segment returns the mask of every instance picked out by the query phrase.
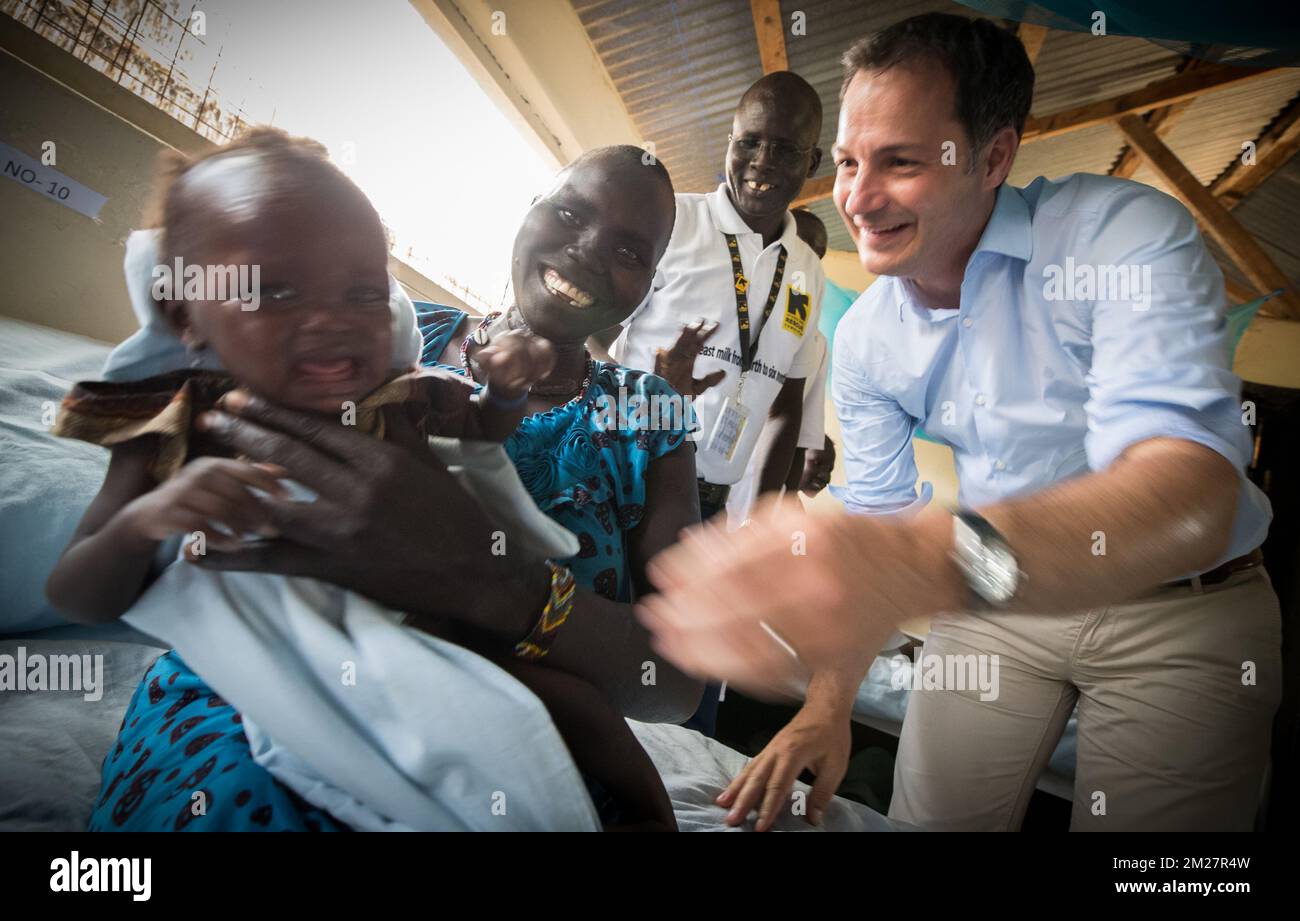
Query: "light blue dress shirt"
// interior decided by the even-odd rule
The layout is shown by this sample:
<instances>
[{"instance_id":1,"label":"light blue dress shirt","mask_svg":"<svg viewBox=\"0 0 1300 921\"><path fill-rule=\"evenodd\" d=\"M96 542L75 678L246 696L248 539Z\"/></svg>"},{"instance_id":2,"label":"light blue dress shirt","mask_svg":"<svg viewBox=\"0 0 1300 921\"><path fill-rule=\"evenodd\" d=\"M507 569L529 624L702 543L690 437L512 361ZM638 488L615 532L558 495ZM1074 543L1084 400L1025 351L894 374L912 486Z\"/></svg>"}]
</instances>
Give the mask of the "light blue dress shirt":
<instances>
[{"instance_id":1,"label":"light blue dress shirt","mask_svg":"<svg viewBox=\"0 0 1300 921\"><path fill-rule=\"evenodd\" d=\"M966 268L958 307L934 310L915 302L903 278L883 276L866 290L840 322L834 342L831 389L841 425L848 487L832 489L850 512L876 514L909 511L930 500L929 483L919 492L911 437L916 426L954 450L962 505L976 508L1108 467L1127 447L1147 439L1170 436L1204 444L1244 471L1230 547L1220 562L1244 554L1263 542L1272 513L1267 498L1244 476L1254 432L1243 420L1239 379L1230 371L1225 335L1223 278L1185 207L1145 184L1078 173L1055 182L1040 178L1024 189L1002 186L989 222Z\"/></svg>"}]
</instances>

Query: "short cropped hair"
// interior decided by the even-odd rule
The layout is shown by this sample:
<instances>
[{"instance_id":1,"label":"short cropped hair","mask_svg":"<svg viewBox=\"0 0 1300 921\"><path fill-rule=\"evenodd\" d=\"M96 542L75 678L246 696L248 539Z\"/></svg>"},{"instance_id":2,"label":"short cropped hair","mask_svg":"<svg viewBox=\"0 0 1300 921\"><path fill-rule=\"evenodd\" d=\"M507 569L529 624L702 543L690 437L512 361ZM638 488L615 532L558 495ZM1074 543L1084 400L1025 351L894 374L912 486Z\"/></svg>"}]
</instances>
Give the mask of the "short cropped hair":
<instances>
[{"instance_id":1,"label":"short cropped hair","mask_svg":"<svg viewBox=\"0 0 1300 921\"><path fill-rule=\"evenodd\" d=\"M839 98L843 99L851 80L861 71L884 70L904 63L919 61L942 66L955 83L955 116L965 129L973 151L980 151L1000 129L1009 126L1022 135L1033 96L1034 70L1019 38L987 19L973 19L951 14L929 13L908 18L853 44L842 57L844 77Z\"/></svg>"}]
</instances>

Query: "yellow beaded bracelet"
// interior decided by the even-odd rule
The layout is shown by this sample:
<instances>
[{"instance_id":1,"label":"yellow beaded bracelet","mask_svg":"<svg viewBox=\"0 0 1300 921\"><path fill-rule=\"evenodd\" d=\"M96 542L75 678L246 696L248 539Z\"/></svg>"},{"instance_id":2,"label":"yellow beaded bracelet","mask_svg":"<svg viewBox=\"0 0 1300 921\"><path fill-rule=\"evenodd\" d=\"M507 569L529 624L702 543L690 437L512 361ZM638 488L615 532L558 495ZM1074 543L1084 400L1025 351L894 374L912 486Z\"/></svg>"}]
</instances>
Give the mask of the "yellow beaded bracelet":
<instances>
[{"instance_id":1,"label":"yellow beaded bracelet","mask_svg":"<svg viewBox=\"0 0 1300 921\"><path fill-rule=\"evenodd\" d=\"M549 651L558 630L566 621L572 609L576 586L572 572L566 567L554 563L548 560L547 563L551 570L551 593L540 618L528 636L515 645L514 655L526 660L542 659Z\"/></svg>"}]
</instances>

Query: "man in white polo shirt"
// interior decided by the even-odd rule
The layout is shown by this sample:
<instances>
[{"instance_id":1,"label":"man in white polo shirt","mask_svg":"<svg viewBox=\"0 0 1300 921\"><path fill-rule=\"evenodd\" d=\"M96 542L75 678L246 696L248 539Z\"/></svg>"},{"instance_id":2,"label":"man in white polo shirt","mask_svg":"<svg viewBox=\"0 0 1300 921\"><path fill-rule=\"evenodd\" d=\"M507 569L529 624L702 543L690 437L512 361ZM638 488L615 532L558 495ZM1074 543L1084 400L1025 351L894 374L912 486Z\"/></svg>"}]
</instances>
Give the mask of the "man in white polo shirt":
<instances>
[{"instance_id":1,"label":"man in white polo shirt","mask_svg":"<svg viewBox=\"0 0 1300 921\"><path fill-rule=\"evenodd\" d=\"M778 489L784 484L800 429L805 378L817 371L817 312L825 279L818 258L799 237L788 207L820 162L821 103L814 88L792 72L777 72L761 78L745 92L736 110L726 158L726 181L712 193L678 193L676 222L669 248L661 261L651 297L626 322L612 353L626 366L653 371L656 354L675 343L684 325L702 320L719 327L700 350L695 370L705 382L722 372L721 382L692 395L700 427L696 459L703 519L724 510L730 486L741 479L752 456L758 453L759 493Z\"/></svg>"},{"instance_id":2,"label":"man in white polo shirt","mask_svg":"<svg viewBox=\"0 0 1300 921\"><path fill-rule=\"evenodd\" d=\"M825 337L816 331L815 368L805 380L804 397L801 413L801 424L791 462L784 485L786 498L795 502L804 468L805 452L810 449L822 449L825 441L825 417L826 385L829 356ZM726 526L729 531L745 526L756 500L759 475L757 456L752 458L743 478L731 487L726 504Z\"/></svg>"},{"instance_id":3,"label":"man in white polo shirt","mask_svg":"<svg viewBox=\"0 0 1300 921\"><path fill-rule=\"evenodd\" d=\"M816 335L817 370L806 377L801 425L791 466L785 482L786 496L796 502L804 478L806 452L814 451L821 455L828 440L825 431L826 382L830 357L827 339L819 330ZM744 477L731 488L727 503L727 528L731 531L743 526L755 501L758 471L753 457ZM819 260L823 259L828 248L828 236L824 223L807 209L797 209L791 212L795 220L798 235L813 251ZM824 325L825 317L819 303L819 325Z\"/></svg>"},{"instance_id":4,"label":"man in white polo shirt","mask_svg":"<svg viewBox=\"0 0 1300 921\"><path fill-rule=\"evenodd\" d=\"M801 426L805 379L816 372L821 355L817 341L817 315L825 279L818 257L799 237L789 206L820 164L821 101L815 90L798 75L784 70L763 76L744 93L735 111L726 157L726 180L713 193L678 193L676 221L667 252L660 261L650 298L629 317L611 352L622 365L653 372L657 354L674 346L686 325L701 321L717 325L700 348L694 371L673 384L690 390L699 425L696 459L702 519L725 513L730 487L741 479L755 454L759 493L780 490L787 478ZM686 725L712 736L716 725L718 686L709 685L697 714Z\"/></svg>"}]
</instances>

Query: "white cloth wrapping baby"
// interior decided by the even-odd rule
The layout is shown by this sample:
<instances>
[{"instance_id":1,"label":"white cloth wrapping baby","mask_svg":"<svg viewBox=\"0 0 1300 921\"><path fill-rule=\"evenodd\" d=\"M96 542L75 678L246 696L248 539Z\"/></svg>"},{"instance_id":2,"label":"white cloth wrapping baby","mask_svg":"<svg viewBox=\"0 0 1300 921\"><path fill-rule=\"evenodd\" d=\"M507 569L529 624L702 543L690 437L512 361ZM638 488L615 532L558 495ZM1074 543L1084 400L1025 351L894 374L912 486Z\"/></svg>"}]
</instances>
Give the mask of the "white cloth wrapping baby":
<instances>
[{"instance_id":1,"label":"white cloth wrapping baby","mask_svg":"<svg viewBox=\"0 0 1300 921\"><path fill-rule=\"evenodd\" d=\"M507 673L467 650L400 625L404 616L361 596L319 581L259 573L222 573L179 562L170 566L123 619L174 647L201 677L240 711L255 759L300 795L354 827L366 829L598 829L595 812L567 749L540 701ZM512 556L564 558L579 552L577 537L539 511L500 444L433 437L429 446L462 486L504 526ZM188 367L221 369L214 353L188 353L151 296L153 266L158 263L158 231L135 231L127 241L127 286L142 329L112 351L103 374L108 380L134 380ZM420 355L420 336L411 302L392 280L394 368L413 366Z\"/></svg>"},{"instance_id":2,"label":"white cloth wrapping baby","mask_svg":"<svg viewBox=\"0 0 1300 921\"><path fill-rule=\"evenodd\" d=\"M129 624L168 643L214 690L240 711L255 759L303 797L355 828L370 830L600 830L596 814L577 769L541 701L506 672L470 651L398 624L402 615L356 594L316 580L253 573L219 572L179 561L168 568L124 618Z\"/></svg>"}]
</instances>

